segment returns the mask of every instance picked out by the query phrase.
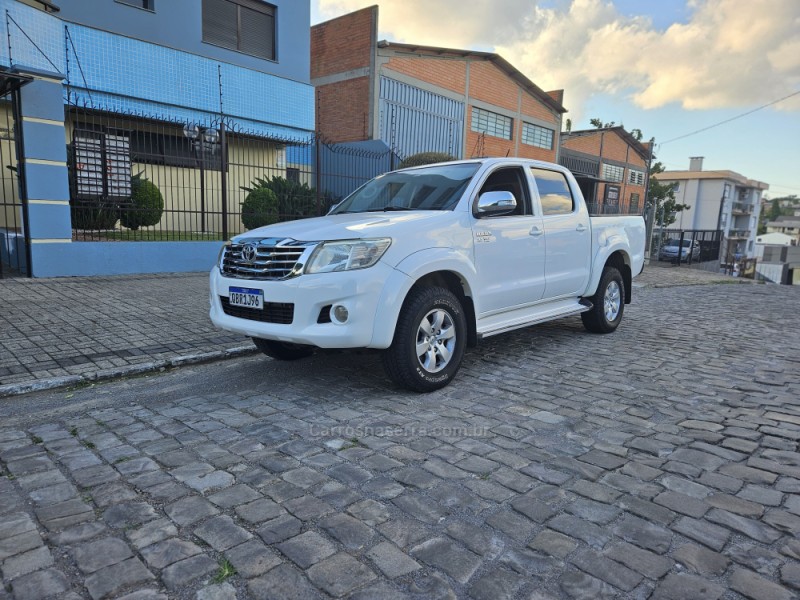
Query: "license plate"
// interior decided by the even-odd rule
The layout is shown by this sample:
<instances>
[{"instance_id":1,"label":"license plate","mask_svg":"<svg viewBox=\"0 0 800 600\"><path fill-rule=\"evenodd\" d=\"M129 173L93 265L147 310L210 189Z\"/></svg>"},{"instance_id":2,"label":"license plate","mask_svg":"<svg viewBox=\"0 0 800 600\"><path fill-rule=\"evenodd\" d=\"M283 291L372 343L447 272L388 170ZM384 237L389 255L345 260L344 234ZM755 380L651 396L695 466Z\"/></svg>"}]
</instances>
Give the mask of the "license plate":
<instances>
[{"instance_id":1,"label":"license plate","mask_svg":"<svg viewBox=\"0 0 800 600\"><path fill-rule=\"evenodd\" d=\"M233 306L258 309L263 309L263 291L258 289L234 287L229 287L229 303Z\"/></svg>"}]
</instances>

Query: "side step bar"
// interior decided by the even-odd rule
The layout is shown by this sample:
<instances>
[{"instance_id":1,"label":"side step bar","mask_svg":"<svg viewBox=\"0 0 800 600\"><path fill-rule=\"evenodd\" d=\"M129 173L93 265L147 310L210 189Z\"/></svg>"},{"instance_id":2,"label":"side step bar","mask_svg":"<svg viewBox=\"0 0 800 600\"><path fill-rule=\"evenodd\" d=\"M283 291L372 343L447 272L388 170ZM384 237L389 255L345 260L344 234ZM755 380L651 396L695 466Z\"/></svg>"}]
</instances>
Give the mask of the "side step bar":
<instances>
[{"instance_id":1,"label":"side step bar","mask_svg":"<svg viewBox=\"0 0 800 600\"><path fill-rule=\"evenodd\" d=\"M532 318L510 324L500 326L494 329L490 329L476 334L479 340L510 331L549 321L583 313L593 308L593 302L583 297L578 303L578 307L574 305L568 309L561 312L553 313L546 315Z\"/></svg>"}]
</instances>

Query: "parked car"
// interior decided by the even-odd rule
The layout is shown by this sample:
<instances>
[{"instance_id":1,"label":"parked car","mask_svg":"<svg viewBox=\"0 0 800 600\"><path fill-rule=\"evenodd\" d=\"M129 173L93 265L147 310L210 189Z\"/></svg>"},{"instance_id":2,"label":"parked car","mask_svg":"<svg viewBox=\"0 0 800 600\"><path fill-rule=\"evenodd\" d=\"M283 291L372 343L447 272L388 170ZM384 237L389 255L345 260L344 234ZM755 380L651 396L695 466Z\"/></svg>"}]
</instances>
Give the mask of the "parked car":
<instances>
[{"instance_id":1,"label":"parked car","mask_svg":"<svg viewBox=\"0 0 800 600\"><path fill-rule=\"evenodd\" d=\"M668 239L660 249L658 259L661 261L677 261L679 248L682 247L681 256L681 261L688 261L691 253L691 260L695 261L700 259L701 250L699 242L688 239L684 239L681 245L680 239Z\"/></svg>"},{"instance_id":2,"label":"parked car","mask_svg":"<svg viewBox=\"0 0 800 600\"><path fill-rule=\"evenodd\" d=\"M451 162L390 172L367 182L322 217L270 225L237 236L223 247L210 275L211 320L217 327L252 337L257 347L273 358L287 361L307 356L316 348L372 348L383 351L385 370L397 384L422 393L442 388L456 376L467 346L493 335L579 313L588 331L609 334L620 325L625 305L631 301L632 279L644 268L645 226L641 216L590 217L578 185L569 170L555 164L511 157Z\"/></svg>"}]
</instances>

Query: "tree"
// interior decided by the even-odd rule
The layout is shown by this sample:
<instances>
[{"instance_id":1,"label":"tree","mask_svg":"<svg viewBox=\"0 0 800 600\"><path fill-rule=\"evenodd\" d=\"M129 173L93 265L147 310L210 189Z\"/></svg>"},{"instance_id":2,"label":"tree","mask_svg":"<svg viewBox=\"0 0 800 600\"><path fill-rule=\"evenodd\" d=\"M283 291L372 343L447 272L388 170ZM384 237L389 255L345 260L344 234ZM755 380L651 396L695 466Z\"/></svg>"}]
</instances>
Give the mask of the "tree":
<instances>
[{"instance_id":1,"label":"tree","mask_svg":"<svg viewBox=\"0 0 800 600\"><path fill-rule=\"evenodd\" d=\"M675 187L675 183L662 183L655 178L655 175L664 171L665 169L661 162L656 162L651 166L649 187L648 194L648 207L655 206L655 223L662 227L667 227L672 224L677 220L677 213L689 208L691 206L680 203L676 200L674 192Z\"/></svg>"},{"instance_id":2,"label":"tree","mask_svg":"<svg viewBox=\"0 0 800 600\"><path fill-rule=\"evenodd\" d=\"M605 128L610 128L615 126L616 124L614 121L608 122L604 124L601 119L597 118L590 119L590 124L596 128L600 129Z\"/></svg>"},{"instance_id":3,"label":"tree","mask_svg":"<svg viewBox=\"0 0 800 600\"><path fill-rule=\"evenodd\" d=\"M567 132L571 132L572 126L572 122L570 118L567 118L565 123L565 127Z\"/></svg>"},{"instance_id":4,"label":"tree","mask_svg":"<svg viewBox=\"0 0 800 600\"><path fill-rule=\"evenodd\" d=\"M772 221L777 219L778 217L782 216L782 210L780 204L780 199L776 198L772 200L770 210L768 216L768 220Z\"/></svg>"},{"instance_id":5,"label":"tree","mask_svg":"<svg viewBox=\"0 0 800 600\"><path fill-rule=\"evenodd\" d=\"M448 153L438 152L421 152L410 156L403 160L398 167L400 169L425 165L456 160L457 159Z\"/></svg>"}]
</instances>

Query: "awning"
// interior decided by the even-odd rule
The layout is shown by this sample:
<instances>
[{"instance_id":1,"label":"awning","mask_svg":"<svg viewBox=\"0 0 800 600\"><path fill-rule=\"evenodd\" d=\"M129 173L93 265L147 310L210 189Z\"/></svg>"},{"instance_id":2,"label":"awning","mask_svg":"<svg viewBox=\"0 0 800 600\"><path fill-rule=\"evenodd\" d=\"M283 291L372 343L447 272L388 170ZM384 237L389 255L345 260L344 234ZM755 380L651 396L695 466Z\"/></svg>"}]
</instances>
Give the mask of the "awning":
<instances>
[{"instance_id":1,"label":"awning","mask_svg":"<svg viewBox=\"0 0 800 600\"><path fill-rule=\"evenodd\" d=\"M10 70L6 67L0 67L0 97L4 96L20 88L34 79L28 75L24 75Z\"/></svg>"}]
</instances>

